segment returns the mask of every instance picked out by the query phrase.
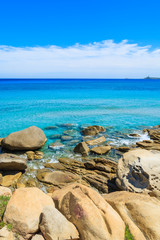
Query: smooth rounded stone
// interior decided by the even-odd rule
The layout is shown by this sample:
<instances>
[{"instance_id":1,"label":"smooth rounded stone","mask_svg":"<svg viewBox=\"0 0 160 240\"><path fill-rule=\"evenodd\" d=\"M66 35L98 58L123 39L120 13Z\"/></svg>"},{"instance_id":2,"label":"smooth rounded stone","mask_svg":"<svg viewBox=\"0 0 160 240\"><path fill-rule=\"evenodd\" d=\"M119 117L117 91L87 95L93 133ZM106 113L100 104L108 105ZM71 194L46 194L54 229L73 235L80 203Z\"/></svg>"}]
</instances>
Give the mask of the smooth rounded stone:
<instances>
[{"instance_id":1,"label":"smooth rounded stone","mask_svg":"<svg viewBox=\"0 0 160 240\"><path fill-rule=\"evenodd\" d=\"M91 146L96 145L98 145L104 143L106 140L107 139L103 136L98 138L97 139L86 141L87 144Z\"/></svg>"},{"instance_id":2,"label":"smooth rounded stone","mask_svg":"<svg viewBox=\"0 0 160 240\"><path fill-rule=\"evenodd\" d=\"M64 148L64 145L61 143L57 141L57 142L52 143L47 147L50 149L54 150L58 150Z\"/></svg>"},{"instance_id":3,"label":"smooth rounded stone","mask_svg":"<svg viewBox=\"0 0 160 240\"><path fill-rule=\"evenodd\" d=\"M76 226L80 234L80 238L84 240L120 240L124 239L125 225L121 218L118 214L104 199L99 193L90 188L80 184L72 184L60 190L53 192L52 197L57 207L66 218Z\"/></svg>"},{"instance_id":4,"label":"smooth rounded stone","mask_svg":"<svg viewBox=\"0 0 160 240\"><path fill-rule=\"evenodd\" d=\"M4 222L12 224L13 228L14 231L24 236L27 234L31 233L35 233L37 232L39 228L39 224L40 216L45 206L54 206L54 204L53 200L39 189L37 188L18 188L20 189L16 189L9 201L4 215Z\"/></svg>"},{"instance_id":5,"label":"smooth rounded stone","mask_svg":"<svg viewBox=\"0 0 160 240\"><path fill-rule=\"evenodd\" d=\"M54 134L48 137L51 139L60 139L61 137L61 135L59 134Z\"/></svg>"},{"instance_id":6,"label":"smooth rounded stone","mask_svg":"<svg viewBox=\"0 0 160 240\"><path fill-rule=\"evenodd\" d=\"M101 146L99 147L95 147L91 149L91 153L92 152L99 155L105 154L111 150L111 146Z\"/></svg>"},{"instance_id":7,"label":"smooth rounded stone","mask_svg":"<svg viewBox=\"0 0 160 240\"><path fill-rule=\"evenodd\" d=\"M0 154L0 169L4 171L10 171L8 170L15 171L22 171L26 169L27 167L26 159L20 157L14 154L4 153L2 154Z\"/></svg>"},{"instance_id":8,"label":"smooth rounded stone","mask_svg":"<svg viewBox=\"0 0 160 240\"><path fill-rule=\"evenodd\" d=\"M112 193L103 195L104 199L117 211L125 223L128 227L135 240L145 240L147 239L160 240L160 201L155 198L148 196L144 194L132 193L124 191L119 191Z\"/></svg>"},{"instance_id":9,"label":"smooth rounded stone","mask_svg":"<svg viewBox=\"0 0 160 240\"><path fill-rule=\"evenodd\" d=\"M81 154L83 156L87 156L90 150L85 142L80 142L82 143L77 144L75 148L74 147L74 152L77 153Z\"/></svg>"},{"instance_id":10,"label":"smooth rounded stone","mask_svg":"<svg viewBox=\"0 0 160 240\"><path fill-rule=\"evenodd\" d=\"M121 152L127 152L131 150L131 148L126 146L120 146L122 147L118 147L117 150Z\"/></svg>"},{"instance_id":11,"label":"smooth rounded stone","mask_svg":"<svg viewBox=\"0 0 160 240\"><path fill-rule=\"evenodd\" d=\"M12 192L9 188L1 186L0 187L0 196L2 196L2 195L11 197L12 196Z\"/></svg>"},{"instance_id":12,"label":"smooth rounded stone","mask_svg":"<svg viewBox=\"0 0 160 240\"><path fill-rule=\"evenodd\" d=\"M95 125L94 126L90 126L83 129L82 132L83 135L96 135L100 132L105 132L106 131L104 127Z\"/></svg>"},{"instance_id":13,"label":"smooth rounded stone","mask_svg":"<svg viewBox=\"0 0 160 240\"><path fill-rule=\"evenodd\" d=\"M7 228L7 226L5 226L1 229L0 230L0 240L15 240L13 233L14 232L9 231Z\"/></svg>"},{"instance_id":14,"label":"smooth rounded stone","mask_svg":"<svg viewBox=\"0 0 160 240\"><path fill-rule=\"evenodd\" d=\"M21 177L22 173L20 171L19 173L12 175L5 175L2 179L1 185L5 187L13 186L16 185L17 182L20 177Z\"/></svg>"},{"instance_id":15,"label":"smooth rounded stone","mask_svg":"<svg viewBox=\"0 0 160 240\"><path fill-rule=\"evenodd\" d=\"M50 184L52 184L61 188L62 187L68 184L79 181L81 179L80 176L77 175L69 172L65 172L57 171L52 172L46 171L47 172L38 171L37 178L39 181L44 182Z\"/></svg>"},{"instance_id":16,"label":"smooth rounded stone","mask_svg":"<svg viewBox=\"0 0 160 240\"><path fill-rule=\"evenodd\" d=\"M33 236L31 240L45 240L43 236L41 234L37 234Z\"/></svg>"},{"instance_id":17,"label":"smooth rounded stone","mask_svg":"<svg viewBox=\"0 0 160 240\"><path fill-rule=\"evenodd\" d=\"M54 130L59 128L56 126L48 126L43 129L45 130Z\"/></svg>"},{"instance_id":18,"label":"smooth rounded stone","mask_svg":"<svg viewBox=\"0 0 160 240\"><path fill-rule=\"evenodd\" d=\"M117 177L116 182L118 187L124 190L129 190L127 191L142 193L142 192L151 193L155 191L159 198L160 196L160 153L157 151L150 151L143 149L136 149L123 154L123 158L119 159L117 173Z\"/></svg>"},{"instance_id":19,"label":"smooth rounded stone","mask_svg":"<svg viewBox=\"0 0 160 240\"><path fill-rule=\"evenodd\" d=\"M131 137L138 138L142 137L138 134L136 133L132 133L128 135Z\"/></svg>"},{"instance_id":20,"label":"smooth rounded stone","mask_svg":"<svg viewBox=\"0 0 160 240\"><path fill-rule=\"evenodd\" d=\"M7 149L10 150L35 150L40 148L44 145L47 140L45 135L43 131L39 128L35 126L32 126L28 128L21 131L16 132L12 133L2 140L2 147Z\"/></svg>"},{"instance_id":21,"label":"smooth rounded stone","mask_svg":"<svg viewBox=\"0 0 160 240\"><path fill-rule=\"evenodd\" d=\"M160 151L160 143L156 143L152 141L148 140L144 140L140 142L138 142L136 143L138 147L143 148L149 150L156 150Z\"/></svg>"},{"instance_id":22,"label":"smooth rounded stone","mask_svg":"<svg viewBox=\"0 0 160 240\"><path fill-rule=\"evenodd\" d=\"M40 225L40 229L44 236L46 240L55 240L74 239L79 239L79 234L77 230L73 224L66 219L66 217L61 214L55 207L51 206L48 206L43 209L41 217L42 217L42 219Z\"/></svg>"},{"instance_id":23,"label":"smooth rounded stone","mask_svg":"<svg viewBox=\"0 0 160 240\"><path fill-rule=\"evenodd\" d=\"M30 162L30 160L34 160L34 155L35 155L34 151L27 151L26 153L28 161L29 160Z\"/></svg>"},{"instance_id":24,"label":"smooth rounded stone","mask_svg":"<svg viewBox=\"0 0 160 240\"><path fill-rule=\"evenodd\" d=\"M74 138L73 137L66 135L62 135L61 138L62 141L70 141Z\"/></svg>"}]
</instances>

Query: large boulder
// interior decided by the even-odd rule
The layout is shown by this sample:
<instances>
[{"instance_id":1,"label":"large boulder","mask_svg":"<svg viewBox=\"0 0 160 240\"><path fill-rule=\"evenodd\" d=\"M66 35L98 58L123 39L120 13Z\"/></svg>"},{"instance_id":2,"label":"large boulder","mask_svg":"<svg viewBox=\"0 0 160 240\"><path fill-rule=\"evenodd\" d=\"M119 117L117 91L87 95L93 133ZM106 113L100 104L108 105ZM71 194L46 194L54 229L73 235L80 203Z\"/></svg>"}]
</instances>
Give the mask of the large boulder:
<instances>
[{"instance_id":1,"label":"large boulder","mask_svg":"<svg viewBox=\"0 0 160 240\"><path fill-rule=\"evenodd\" d=\"M74 184L60 190L55 191L52 196L54 200L56 205L63 215L76 226L80 234L80 239L87 240L120 240L124 239L125 226L121 218L113 208L105 201L101 195L92 189L84 186L80 184Z\"/></svg>"},{"instance_id":2,"label":"large boulder","mask_svg":"<svg viewBox=\"0 0 160 240\"><path fill-rule=\"evenodd\" d=\"M118 164L117 175L116 183L121 189L140 193L145 192L150 194L155 195L160 197L160 153L156 151L150 151L143 149L136 149L123 154L123 157L119 160Z\"/></svg>"},{"instance_id":3,"label":"large boulder","mask_svg":"<svg viewBox=\"0 0 160 240\"><path fill-rule=\"evenodd\" d=\"M27 168L27 164L26 159L25 159L14 154L10 154L5 153L1 154L0 155L0 169L3 171L22 171L26 169Z\"/></svg>"},{"instance_id":4,"label":"large boulder","mask_svg":"<svg viewBox=\"0 0 160 240\"><path fill-rule=\"evenodd\" d=\"M112 193L103 195L106 201L118 212L125 223L128 227L134 238L134 240L144 240L148 239L153 240L160 240L160 201L157 199L153 197L148 196L144 194L132 193L124 191L119 191Z\"/></svg>"},{"instance_id":5,"label":"large boulder","mask_svg":"<svg viewBox=\"0 0 160 240\"><path fill-rule=\"evenodd\" d=\"M47 140L45 135L43 131L39 128L35 126L32 126L28 128L21 131L16 132L12 133L5 138L3 139L1 143L3 148L5 148L9 150L33 150L41 148L45 143Z\"/></svg>"},{"instance_id":6,"label":"large boulder","mask_svg":"<svg viewBox=\"0 0 160 240\"><path fill-rule=\"evenodd\" d=\"M32 188L20 188L16 190L15 191L9 201L5 212L4 219L5 222L12 224L13 228L14 231L21 234L21 235L25 235L31 233L35 233L38 231L39 227L40 216L44 207L47 206L54 206L54 204L53 200L39 189L34 187Z\"/></svg>"},{"instance_id":7,"label":"large boulder","mask_svg":"<svg viewBox=\"0 0 160 240\"><path fill-rule=\"evenodd\" d=\"M87 136L88 135L92 136L96 135L100 132L105 132L106 131L104 127L95 125L94 126L90 126L85 128L82 130L82 134Z\"/></svg>"},{"instance_id":8,"label":"large boulder","mask_svg":"<svg viewBox=\"0 0 160 240\"><path fill-rule=\"evenodd\" d=\"M42 212L42 220L40 224L40 229L44 236L46 240L55 240L74 239L79 239L79 234L77 230L74 225L65 218L55 207L51 206L48 206L44 208Z\"/></svg>"}]
</instances>

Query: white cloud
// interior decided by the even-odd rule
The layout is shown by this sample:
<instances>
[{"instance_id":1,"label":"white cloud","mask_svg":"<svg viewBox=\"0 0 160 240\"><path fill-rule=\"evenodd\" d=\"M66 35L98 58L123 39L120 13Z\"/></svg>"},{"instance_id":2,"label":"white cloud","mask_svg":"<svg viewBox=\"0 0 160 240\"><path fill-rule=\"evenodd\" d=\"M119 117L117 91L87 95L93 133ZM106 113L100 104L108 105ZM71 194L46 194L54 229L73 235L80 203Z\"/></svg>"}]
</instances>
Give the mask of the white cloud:
<instances>
[{"instance_id":1,"label":"white cloud","mask_svg":"<svg viewBox=\"0 0 160 240\"><path fill-rule=\"evenodd\" d=\"M107 40L100 42L96 42L85 45L75 44L76 45L63 48L58 46L38 47L23 47L25 48L6 46L0 46L0 78L4 77L8 78L13 77L34 77L41 78L45 77L58 78L125 78L127 77L134 78L144 77L148 75L160 77L160 49L150 50L152 46L140 46L137 44L130 44L126 39L119 43L116 43L112 40Z\"/></svg>"}]
</instances>

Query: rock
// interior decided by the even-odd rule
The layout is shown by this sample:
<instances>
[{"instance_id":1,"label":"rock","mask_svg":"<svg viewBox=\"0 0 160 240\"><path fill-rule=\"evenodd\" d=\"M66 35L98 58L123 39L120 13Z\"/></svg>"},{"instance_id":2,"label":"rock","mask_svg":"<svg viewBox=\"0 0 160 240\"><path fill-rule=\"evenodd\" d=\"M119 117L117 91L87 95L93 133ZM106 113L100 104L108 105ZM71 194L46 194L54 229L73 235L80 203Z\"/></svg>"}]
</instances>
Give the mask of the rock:
<instances>
[{"instance_id":1,"label":"rock","mask_svg":"<svg viewBox=\"0 0 160 240\"><path fill-rule=\"evenodd\" d=\"M58 124L58 126L63 127L71 128L72 127L77 127L79 125L71 123L70 123L67 123L63 124Z\"/></svg>"},{"instance_id":2,"label":"rock","mask_svg":"<svg viewBox=\"0 0 160 240\"><path fill-rule=\"evenodd\" d=\"M93 161L88 161L84 163L85 168L88 169L95 169L96 163Z\"/></svg>"},{"instance_id":3,"label":"rock","mask_svg":"<svg viewBox=\"0 0 160 240\"><path fill-rule=\"evenodd\" d=\"M82 143L77 144L75 148L74 147L74 152L77 153L79 153L83 156L87 156L90 150L89 149L86 143L84 142L80 142Z\"/></svg>"},{"instance_id":4,"label":"rock","mask_svg":"<svg viewBox=\"0 0 160 240\"><path fill-rule=\"evenodd\" d=\"M52 172L49 172L45 171L47 172L38 171L37 177L39 181L46 182L44 183L52 184L61 188L62 187L66 185L77 181L81 179L80 178L78 175L67 172L56 171Z\"/></svg>"},{"instance_id":5,"label":"rock","mask_svg":"<svg viewBox=\"0 0 160 240\"><path fill-rule=\"evenodd\" d=\"M124 190L132 191L133 192L144 192L148 193L156 191L157 192L159 197L160 197L160 153L156 151L155 152L142 149L137 149L124 153L122 158L120 159L118 163L117 178L116 182L119 187Z\"/></svg>"},{"instance_id":6,"label":"rock","mask_svg":"<svg viewBox=\"0 0 160 240\"><path fill-rule=\"evenodd\" d=\"M0 138L0 145L1 147L1 143L3 139L4 138Z\"/></svg>"},{"instance_id":7,"label":"rock","mask_svg":"<svg viewBox=\"0 0 160 240\"><path fill-rule=\"evenodd\" d=\"M44 166L46 168L50 168L58 170L65 170L66 168L60 163L45 163Z\"/></svg>"},{"instance_id":8,"label":"rock","mask_svg":"<svg viewBox=\"0 0 160 240\"><path fill-rule=\"evenodd\" d=\"M16 132L12 133L2 140L2 147L7 149L10 150L33 150L41 148L45 143L47 140L45 135L43 131L39 128L35 126L32 126L28 128L21 131Z\"/></svg>"},{"instance_id":9,"label":"rock","mask_svg":"<svg viewBox=\"0 0 160 240\"><path fill-rule=\"evenodd\" d=\"M90 126L83 129L82 132L83 135L96 135L100 132L105 132L105 128L101 126L93 125L95 126Z\"/></svg>"},{"instance_id":10,"label":"rock","mask_svg":"<svg viewBox=\"0 0 160 240\"><path fill-rule=\"evenodd\" d=\"M45 130L54 130L59 128L56 126L48 126L43 129Z\"/></svg>"},{"instance_id":11,"label":"rock","mask_svg":"<svg viewBox=\"0 0 160 240\"><path fill-rule=\"evenodd\" d=\"M26 153L28 161L29 160L34 160L35 153L32 151L27 151Z\"/></svg>"},{"instance_id":12,"label":"rock","mask_svg":"<svg viewBox=\"0 0 160 240\"><path fill-rule=\"evenodd\" d=\"M53 143L51 143L48 147L48 148L54 150L58 150L64 148L64 145L61 143L57 141Z\"/></svg>"},{"instance_id":13,"label":"rock","mask_svg":"<svg viewBox=\"0 0 160 240\"><path fill-rule=\"evenodd\" d=\"M0 187L0 196L2 196L2 195L11 197L12 196L12 192L9 188L1 186Z\"/></svg>"},{"instance_id":14,"label":"rock","mask_svg":"<svg viewBox=\"0 0 160 240\"><path fill-rule=\"evenodd\" d=\"M75 239L79 239L79 234L77 231L77 230L74 225L65 218L55 207L51 206L48 206L44 208L42 212L42 219L40 225L40 229L44 236L46 240L54 240Z\"/></svg>"},{"instance_id":15,"label":"rock","mask_svg":"<svg viewBox=\"0 0 160 240\"><path fill-rule=\"evenodd\" d=\"M159 222L160 216L160 201L153 197L148 196L143 194L131 193L123 191L120 191L112 193L103 195L106 201L118 212L125 223L128 227L134 238L134 240L145 240L147 239L160 240L160 226Z\"/></svg>"},{"instance_id":16,"label":"rock","mask_svg":"<svg viewBox=\"0 0 160 240\"><path fill-rule=\"evenodd\" d=\"M47 206L54 206L54 204L51 198L41 191L40 189L36 188L18 188L20 189L16 189L9 201L4 215L4 222L6 222L12 224L13 228L14 231L21 234L21 235L25 235L31 233L35 233L37 232L39 228L39 224L40 216L44 207Z\"/></svg>"},{"instance_id":17,"label":"rock","mask_svg":"<svg viewBox=\"0 0 160 240\"><path fill-rule=\"evenodd\" d=\"M110 151L111 150L111 146L101 146L99 147L95 147L91 149L91 152L95 153L99 155L105 154L106 153Z\"/></svg>"},{"instance_id":18,"label":"rock","mask_svg":"<svg viewBox=\"0 0 160 240\"><path fill-rule=\"evenodd\" d=\"M144 140L140 142L138 142L136 143L138 147L143 148L149 150L156 150L160 151L160 143L156 143L152 141L148 140Z\"/></svg>"},{"instance_id":19,"label":"rock","mask_svg":"<svg viewBox=\"0 0 160 240\"><path fill-rule=\"evenodd\" d=\"M34 159L37 160L38 160L42 159L44 154L42 153L44 152L39 151L35 151L35 154Z\"/></svg>"},{"instance_id":20,"label":"rock","mask_svg":"<svg viewBox=\"0 0 160 240\"><path fill-rule=\"evenodd\" d=\"M73 139L71 136L66 135L62 135L61 138L62 141L69 141Z\"/></svg>"},{"instance_id":21,"label":"rock","mask_svg":"<svg viewBox=\"0 0 160 240\"><path fill-rule=\"evenodd\" d=\"M80 184L74 184L60 190L55 191L52 196L55 203L58 208L66 218L74 224L77 228L80 234L80 238L84 240L120 240L124 239L125 226L121 218L111 206L105 201L102 196L92 189L84 186Z\"/></svg>"},{"instance_id":22,"label":"rock","mask_svg":"<svg viewBox=\"0 0 160 240\"><path fill-rule=\"evenodd\" d=\"M132 133L128 135L135 138L140 138L141 136L139 134L135 133Z\"/></svg>"},{"instance_id":23,"label":"rock","mask_svg":"<svg viewBox=\"0 0 160 240\"><path fill-rule=\"evenodd\" d=\"M155 140L159 142L160 142L160 128L156 129L147 129L147 131L151 139L155 141Z\"/></svg>"},{"instance_id":24,"label":"rock","mask_svg":"<svg viewBox=\"0 0 160 240\"><path fill-rule=\"evenodd\" d=\"M5 187L13 186L16 185L17 182L20 177L21 177L22 173L20 172L14 175L7 175L2 178L2 180L1 185Z\"/></svg>"},{"instance_id":25,"label":"rock","mask_svg":"<svg viewBox=\"0 0 160 240\"><path fill-rule=\"evenodd\" d=\"M131 150L131 148L126 146L123 146L116 149L119 151L122 152L127 152Z\"/></svg>"},{"instance_id":26,"label":"rock","mask_svg":"<svg viewBox=\"0 0 160 240\"><path fill-rule=\"evenodd\" d=\"M59 134L54 134L49 137L51 139L60 139L61 137L61 135Z\"/></svg>"},{"instance_id":27,"label":"rock","mask_svg":"<svg viewBox=\"0 0 160 240\"><path fill-rule=\"evenodd\" d=\"M8 170L17 171L22 171L26 169L27 168L27 164L25 159L18 156L14 154L10 154L4 153L2 154L0 154L0 169L4 171L10 171Z\"/></svg>"},{"instance_id":28,"label":"rock","mask_svg":"<svg viewBox=\"0 0 160 240\"><path fill-rule=\"evenodd\" d=\"M107 140L106 139L103 135L102 137L100 137L96 139L87 141L86 143L91 146L96 145L98 145L103 143Z\"/></svg>"},{"instance_id":29,"label":"rock","mask_svg":"<svg viewBox=\"0 0 160 240\"><path fill-rule=\"evenodd\" d=\"M33 240L45 240L41 234L37 234L33 236L32 239Z\"/></svg>"},{"instance_id":30,"label":"rock","mask_svg":"<svg viewBox=\"0 0 160 240\"><path fill-rule=\"evenodd\" d=\"M5 226L1 229L0 230L0 240L14 240L15 239L13 233L7 229L7 226Z\"/></svg>"}]
</instances>

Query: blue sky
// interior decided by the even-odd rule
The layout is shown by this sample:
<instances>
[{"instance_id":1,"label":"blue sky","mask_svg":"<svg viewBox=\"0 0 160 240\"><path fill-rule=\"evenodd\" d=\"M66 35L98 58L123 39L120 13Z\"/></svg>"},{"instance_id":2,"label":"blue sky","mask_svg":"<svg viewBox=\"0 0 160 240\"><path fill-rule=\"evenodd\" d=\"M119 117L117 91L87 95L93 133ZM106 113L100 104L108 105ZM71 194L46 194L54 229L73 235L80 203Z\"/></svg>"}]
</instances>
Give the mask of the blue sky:
<instances>
[{"instance_id":1,"label":"blue sky","mask_svg":"<svg viewBox=\"0 0 160 240\"><path fill-rule=\"evenodd\" d=\"M38 77L94 77L141 77L147 75L160 75L160 67L157 61L159 61L160 37L159 24L160 26L160 13L159 15L160 3L158 0L79 0L0 0L0 77L29 77L33 76ZM91 72L98 64L97 72L92 75ZM23 64L22 69L17 68ZM85 61L85 66L82 65Z\"/></svg>"}]
</instances>

